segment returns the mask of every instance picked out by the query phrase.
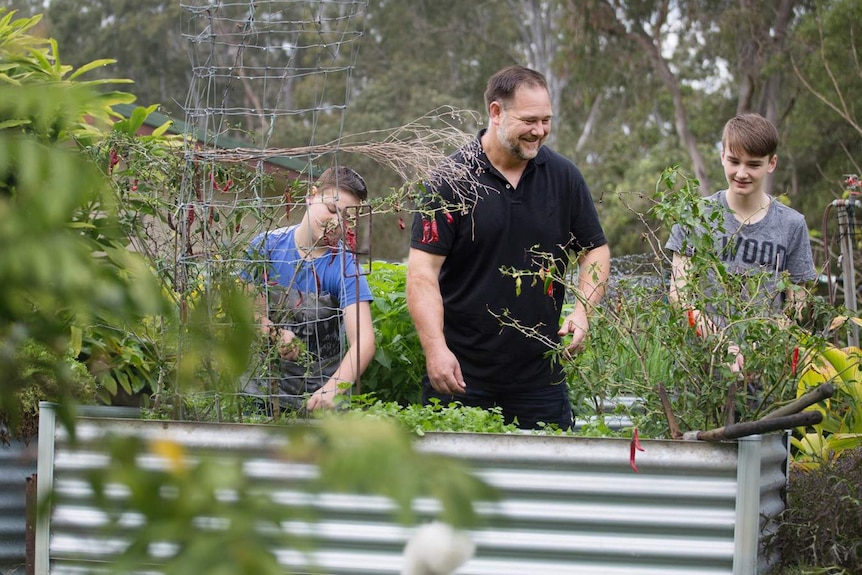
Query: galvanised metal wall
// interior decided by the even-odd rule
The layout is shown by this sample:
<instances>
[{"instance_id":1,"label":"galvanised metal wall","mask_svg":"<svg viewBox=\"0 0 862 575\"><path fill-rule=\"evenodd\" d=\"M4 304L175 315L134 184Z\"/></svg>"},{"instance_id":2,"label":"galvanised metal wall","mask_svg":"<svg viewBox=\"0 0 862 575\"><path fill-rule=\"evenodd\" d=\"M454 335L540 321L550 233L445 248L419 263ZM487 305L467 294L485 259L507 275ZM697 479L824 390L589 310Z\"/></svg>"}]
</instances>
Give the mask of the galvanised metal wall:
<instances>
[{"instance_id":1,"label":"galvanised metal wall","mask_svg":"<svg viewBox=\"0 0 862 575\"><path fill-rule=\"evenodd\" d=\"M767 570L768 561L758 553L762 515L772 516L784 509L780 495L785 483L787 449L784 436L776 434L723 443L642 440L645 451L637 453L638 474L629 467L629 441L616 439L446 433L427 435L416 444L423 450L465 458L477 473L502 491L502 501L480 506L487 525L473 532L478 554L457 572L462 575L750 575ZM123 532L101 533L105 518L94 505L84 473L107 465L104 436L111 433L131 434L146 440L165 439L184 445L189 457L212 456L243 459L245 473L278 504L307 504L319 511L318 523L292 522L285 528L315 535L319 545L314 556L323 573L343 575L395 575L400 572L402 547L412 531L392 522L390 502L382 498L331 493L312 497L297 487L297 480L314 480L315 468L277 459L274 448L283 442L266 426L198 424L80 418L76 429L81 445L72 449L63 430L40 429L39 487L42 497L53 474L57 500L50 522L37 529L36 575L93 573L123 544ZM308 573L305 556L282 548L275 553L288 572ZM416 506L431 517L436 509L433 501L419 501ZM140 456L140 466L160 465L152 456ZM49 431L57 444L42 449ZM135 525L135 517L128 516L126 524ZM52 413L43 411L43 424Z\"/></svg>"},{"instance_id":2,"label":"galvanised metal wall","mask_svg":"<svg viewBox=\"0 0 862 575\"><path fill-rule=\"evenodd\" d=\"M35 444L16 441L8 445L0 444L0 575L23 575L25 571L25 534L26 479L36 473L37 460Z\"/></svg>"}]
</instances>

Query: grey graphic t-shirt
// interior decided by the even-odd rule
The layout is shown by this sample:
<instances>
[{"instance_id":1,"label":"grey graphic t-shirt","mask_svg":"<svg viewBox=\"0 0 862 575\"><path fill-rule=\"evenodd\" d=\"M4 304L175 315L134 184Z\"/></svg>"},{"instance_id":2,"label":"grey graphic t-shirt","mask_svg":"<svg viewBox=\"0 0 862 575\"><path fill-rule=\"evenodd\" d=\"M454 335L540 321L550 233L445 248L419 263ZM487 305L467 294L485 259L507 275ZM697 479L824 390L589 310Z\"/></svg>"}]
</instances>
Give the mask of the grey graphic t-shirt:
<instances>
[{"instance_id":1,"label":"grey graphic t-shirt","mask_svg":"<svg viewBox=\"0 0 862 575\"><path fill-rule=\"evenodd\" d=\"M725 189L710 196L707 200L721 210L724 230L713 230L700 229L695 233L710 233L713 238L713 244L716 254L729 273L740 275L757 276L765 280L758 287L758 296L769 302L772 308L780 307L783 300L775 285L786 271L792 282L798 284L814 280L816 276L807 226L804 217L797 211L773 199L764 218L754 224L743 224L737 220L727 203ZM665 246L669 250L691 258L695 254L683 229L678 224L673 226L670 237Z\"/></svg>"}]
</instances>

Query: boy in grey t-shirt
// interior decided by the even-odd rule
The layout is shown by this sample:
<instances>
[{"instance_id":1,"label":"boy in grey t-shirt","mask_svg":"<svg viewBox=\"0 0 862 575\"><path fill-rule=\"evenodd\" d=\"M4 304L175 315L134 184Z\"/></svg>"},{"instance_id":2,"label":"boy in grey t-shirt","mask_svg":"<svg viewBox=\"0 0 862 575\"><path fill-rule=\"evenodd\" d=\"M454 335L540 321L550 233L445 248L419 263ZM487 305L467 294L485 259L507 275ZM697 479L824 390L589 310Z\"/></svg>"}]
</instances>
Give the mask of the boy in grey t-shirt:
<instances>
[{"instance_id":1,"label":"boy in grey t-shirt","mask_svg":"<svg viewBox=\"0 0 862 575\"><path fill-rule=\"evenodd\" d=\"M768 175L776 169L778 134L773 124L758 114L744 114L728 120L723 130L721 159L728 187L707 199L724 214L720 219L724 229L702 229L694 233L709 233L713 239L713 248L728 272L734 274L759 275L767 280L761 285L759 294L770 307L795 302L797 290L778 291L777 282L786 271L793 284L803 284L816 278L807 226L802 214L776 200L766 192L764 184ZM682 228L677 224L672 228L671 235L665 247L673 252L672 275L669 299L689 308L691 319L703 334L715 332L723 322L712 310L699 310L688 302L685 288L692 249ZM742 357L738 355L731 367L735 372L742 367Z\"/></svg>"}]
</instances>

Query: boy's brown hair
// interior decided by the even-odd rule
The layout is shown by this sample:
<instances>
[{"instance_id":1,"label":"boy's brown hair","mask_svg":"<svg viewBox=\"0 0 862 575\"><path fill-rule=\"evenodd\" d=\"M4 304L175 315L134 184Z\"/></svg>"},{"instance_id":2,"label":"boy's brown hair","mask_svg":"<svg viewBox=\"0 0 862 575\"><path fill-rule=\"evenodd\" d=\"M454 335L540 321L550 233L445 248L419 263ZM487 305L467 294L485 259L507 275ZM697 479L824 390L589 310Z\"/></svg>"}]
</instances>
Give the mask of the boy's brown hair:
<instances>
[{"instance_id":1,"label":"boy's brown hair","mask_svg":"<svg viewBox=\"0 0 862 575\"><path fill-rule=\"evenodd\" d=\"M354 169L344 166L335 166L329 168L321 175L316 184L317 189L322 191L328 189L335 188L352 193L362 202L366 201L368 195L368 191L364 179Z\"/></svg>"},{"instance_id":2,"label":"boy's brown hair","mask_svg":"<svg viewBox=\"0 0 862 575\"><path fill-rule=\"evenodd\" d=\"M744 152L752 156L759 157L767 156L772 157L776 153L779 137L776 127L768 120L759 114L753 113L747 113L735 117L729 120L725 125L722 136L722 144L724 152Z\"/></svg>"}]
</instances>

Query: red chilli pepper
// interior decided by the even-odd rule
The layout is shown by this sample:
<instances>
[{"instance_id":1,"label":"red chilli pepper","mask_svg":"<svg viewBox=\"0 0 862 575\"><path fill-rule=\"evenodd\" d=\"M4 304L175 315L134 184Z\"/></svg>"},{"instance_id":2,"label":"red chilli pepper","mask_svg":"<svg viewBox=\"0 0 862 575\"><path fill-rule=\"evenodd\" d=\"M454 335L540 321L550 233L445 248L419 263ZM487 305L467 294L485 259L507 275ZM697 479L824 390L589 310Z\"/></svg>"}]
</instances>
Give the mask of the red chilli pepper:
<instances>
[{"instance_id":1,"label":"red chilli pepper","mask_svg":"<svg viewBox=\"0 0 862 575\"><path fill-rule=\"evenodd\" d=\"M690 308L687 312L689 326L695 328L696 328L696 334L698 337L702 337L702 329L698 326L694 315L694 311Z\"/></svg>"},{"instance_id":2,"label":"red chilli pepper","mask_svg":"<svg viewBox=\"0 0 862 575\"><path fill-rule=\"evenodd\" d=\"M454 222L454 218L451 213L447 211L446 213L445 211L445 217L448 224L453 224Z\"/></svg>"},{"instance_id":3,"label":"red chilli pepper","mask_svg":"<svg viewBox=\"0 0 862 575\"><path fill-rule=\"evenodd\" d=\"M791 373L795 376L797 372L800 351L798 347L794 347L792 354L791 365Z\"/></svg>"},{"instance_id":4,"label":"red chilli pepper","mask_svg":"<svg viewBox=\"0 0 862 575\"><path fill-rule=\"evenodd\" d=\"M398 226L400 230L404 230L406 227L406 225L402 217L399 217L398 222Z\"/></svg>"},{"instance_id":5,"label":"red chilli pepper","mask_svg":"<svg viewBox=\"0 0 862 575\"><path fill-rule=\"evenodd\" d=\"M187 209L187 223L189 227L192 226L195 220L195 214L194 207L193 205L189 205Z\"/></svg>"},{"instance_id":6,"label":"red chilli pepper","mask_svg":"<svg viewBox=\"0 0 862 575\"><path fill-rule=\"evenodd\" d=\"M109 161L108 174L112 173L114 168L120 161L116 148L112 148L109 153Z\"/></svg>"},{"instance_id":7,"label":"red chilli pepper","mask_svg":"<svg viewBox=\"0 0 862 575\"><path fill-rule=\"evenodd\" d=\"M434 242L439 242L438 228L436 219L432 220L430 225L431 231L431 241Z\"/></svg>"},{"instance_id":8,"label":"red chilli pepper","mask_svg":"<svg viewBox=\"0 0 862 575\"><path fill-rule=\"evenodd\" d=\"M635 473L639 472L635 461L636 455L636 451L645 451L641 445L639 440L638 429L634 427L632 438L630 444L630 466Z\"/></svg>"},{"instance_id":9,"label":"red chilli pepper","mask_svg":"<svg viewBox=\"0 0 862 575\"><path fill-rule=\"evenodd\" d=\"M547 295L551 297L553 297L554 293L554 286L553 282L549 282L547 290Z\"/></svg>"},{"instance_id":10,"label":"red chilli pepper","mask_svg":"<svg viewBox=\"0 0 862 575\"><path fill-rule=\"evenodd\" d=\"M348 227L345 232L345 242L347 246L350 251L356 252L357 244L357 236L355 231L353 227Z\"/></svg>"},{"instance_id":11,"label":"red chilli pepper","mask_svg":"<svg viewBox=\"0 0 862 575\"><path fill-rule=\"evenodd\" d=\"M423 235L421 241L423 244L431 242L431 221L423 219Z\"/></svg>"}]
</instances>

